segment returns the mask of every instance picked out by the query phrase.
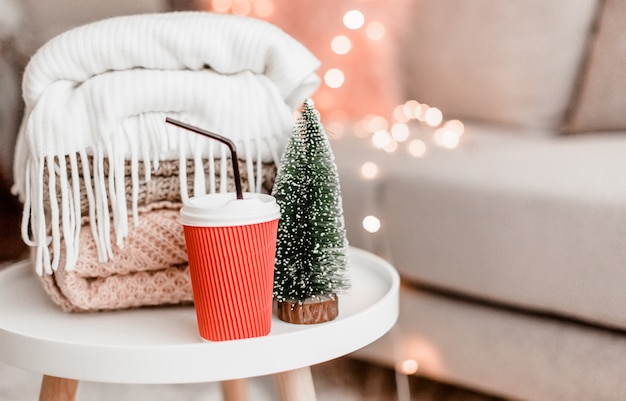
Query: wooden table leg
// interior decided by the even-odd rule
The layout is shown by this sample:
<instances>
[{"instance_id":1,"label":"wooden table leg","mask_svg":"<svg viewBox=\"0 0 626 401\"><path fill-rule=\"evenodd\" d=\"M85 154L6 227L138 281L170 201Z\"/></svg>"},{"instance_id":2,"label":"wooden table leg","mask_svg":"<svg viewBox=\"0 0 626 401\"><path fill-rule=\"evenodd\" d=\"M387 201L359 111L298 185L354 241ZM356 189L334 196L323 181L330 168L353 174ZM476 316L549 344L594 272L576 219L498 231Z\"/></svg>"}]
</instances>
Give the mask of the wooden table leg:
<instances>
[{"instance_id":1,"label":"wooden table leg","mask_svg":"<svg viewBox=\"0 0 626 401\"><path fill-rule=\"evenodd\" d=\"M274 375L279 395L281 401L316 401L316 395L310 367L306 367L298 369L279 373Z\"/></svg>"},{"instance_id":2,"label":"wooden table leg","mask_svg":"<svg viewBox=\"0 0 626 401\"><path fill-rule=\"evenodd\" d=\"M248 401L248 394L247 379L238 379L236 380L221 381L221 385L223 396L224 401Z\"/></svg>"},{"instance_id":3,"label":"wooden table leg","mask_svg":"<svg viewBox=\"0 0 626 401\"><path fill-rule=\"evenodd\" d=\"M39 401L74 401L78 384L78 380L62 378L44 375L42 380Z\"/></svg>"}]
</instances>

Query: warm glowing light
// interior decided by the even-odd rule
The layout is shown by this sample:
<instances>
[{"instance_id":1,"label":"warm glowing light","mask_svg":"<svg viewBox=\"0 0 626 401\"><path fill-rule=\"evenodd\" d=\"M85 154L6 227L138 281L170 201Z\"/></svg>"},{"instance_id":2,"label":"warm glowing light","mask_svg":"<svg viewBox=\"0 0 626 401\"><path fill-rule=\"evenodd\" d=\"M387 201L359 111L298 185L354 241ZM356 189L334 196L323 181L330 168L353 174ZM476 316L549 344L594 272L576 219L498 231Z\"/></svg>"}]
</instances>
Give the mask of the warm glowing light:
<instances>
[{"instance_id":1,"label":"warm glowing light","mask_svg":"<svg viewBox=\"0 0 626 401\"><path fill-rule=\"evenodd\" d=\"M415 118L420 121L423 122L425 121L425 115L428 111L430 108L430 106L426 104L419 104L419 110L417 107L415 110L415 114L416 112Z\"/></svg>"},{"instance_id":2,"label":"warm glowing light","mask_svg":"<svg viewBox=\"0 0 626 401\"><path fill-rule=\"evenodd\" d=\"M232 0L213 0L212 3L212 7L213 11L220 13L224 13L229 11L231 8L233 4Z\"/></svg>"},{"instance_id":3,"label":"warm glowing light","mask_svg":"<svg viewBox=\"0 0 626 401\"><path fill-rule=\"evenodd\" d=\"M415 118L419 120L422 121L424 121L424 117L423 117L428 108L428 105L423 105L418 103L415 107L414 110ZM420 120L420 116L421 118L421 120Z\"/></svg>"},{"instance_id":4,"label":"warm glowing light","mask_svg":"<svg viewBox=\"0 0 626 401\"><path fill-rule=\"evenodd\" d=\"M442 113L439 109L435 107L431 107L424 113L424 117L426 124L432 127L435 127L440 125L443 119L443 117Z\"/></svg>"},{"instance_id":5,"label":"warm glowing light","mask_svg":"<svg viewBox=\"0 0 626 401\"><path fill-rule=\"evenodd\" d=\"M457 120L450 120L445 123L444 127L451 130L455 132L461 136L464 132L464 125L461 121Z\"/></svg>"},{"instance_id":6,"label":"warm glowing light","mask_svg":"<svg viewBox=\"0 0 626 401\"><path fill-rule=\"evenodd\" d=\"M387 152L390 153L392 153L396 151L398 147L398 143L392 139L390 139L390 140L382 149Z\"/></svg>"},{"instance_id":7,"label":"warm glowing light","mask_svg":"<svg viewBox=\"0 0 626 401\"><path fill-rule=\"evenodd\" d=\"M419 158L424 156L427 150L426 145L423 140L417 139L413 139L415 140L410 141L408 145L408 153L414 157Z\"/></svg>"},{"instance_id":8,"label":"warm glowing light","mask_svg":"<svg viewBox=\"0 0 626 401\"><path fill-rule=\"evenodd\" d=\"M417 361L412 359L408 359L406 360L400 361L397 365L397 371L405 375L412 375L416 373L418 371L419 365Z\"/></svg>"},{"instance_id":9,"label":"warm glowing light","mask_svg":"<svg viewBox=\"0 0 626 401\"><path fill-rule=\"evenodd\" d=\"M334 37L331 43L331 48L334 53L341 55L347 54L352 48L352 44L349 38L343 35L339 35Z\"/></svg>"},{"instance_id":10,"label":"warm glowing light","mask_svg":"<svg viewBox=\"0 0 626 401\"><path fill-rule=\"evenodd\" d=\"M343 85L345 81L345 77L344 72L337 68L332 68L327 71L324 76L324 81L328 87L333 88L338 88Z\"/></svg>"},{"instance_id":11,"label":"warm glowing light","mask_svg":"<svg viewBox=\"0 0 626 401\"><path fill-rule=\"evenodd\" d=\"M460 139L460 135L456 132L450 129L444 128L439 128L435 133L435 143L440 146L450 149L452 149L458 146Z\"/></svg>"},{"instance_id":12,"label":"warm glowing light","mask_svg":"<svg viewBox=\"0 0 626 401\"><path fill-rule=\"evenodd\" d=\"M367 128L371 131L369 132L374 132L382 130L387 130L388 128L388 121L384 117L375 115L370 115L371 116L368 116Z\"/></svg>"},{"instance_id":13,"label":"warm glowing light","mask_svg":"<svg viewBox=\"0 0 626 401\"><path fill-rule=\"evenodd\" d=\"M269 17L274 14L275 10L275 3L271 0L255 0L252 5L254 12L258 17L265 18Z\"/></svg>"},{"instance_id":14,"label":"warm glowing light","mask_svg":"<svg viewBox=\"0 0 626 401\"><path fill-rule=\"evenodd\" d=\"M402 360L412 360L419 361L419 370L428 367L428 371L437 372L445 372L446 368L439 351L439 347L427 340L416 335L407 336L406 340L403 344L403 352L401 358L403 359L398 358L398 362Z\"/></svg>"},{"instance_id":15,"label":"warm glowing light","mask_svg":"<svg viewBox=\"0 0 626 401\"><path fill-rule=\"evenodd\" d=\"M406 124L402 123L394 123L391 129L391 134L393 139L398 142L403 142L407 140L410 134L410 132L409 128Z\"/></svg>"},{"instance_id":16,"label":"warm glowing light","mask_svg":"<svg viewBox=\"0 0 626 401\"><path fill-rule=\"evenodd\" d=\"M403 106L403 111L405 115L409 118L417 118L417 117L420 113L420 103L415 100L408 100Z\"/></svg>"},{"instance_id":17,"label":"warm glowing light","mask_svg":"<svg viewBox=\"0 0 626 401\"><path fill-rule=\"evenodd\" d=\"M373 143L375 147L382 149L389 145L389 144L392 140L391 136L388 131L384 130L377 130L372 136L372 143Z\"/></svg>"},{"instance_id":18,"label":"warm glowing light","mask_svg":"<svg viewBox=\"0 0 626 401\"><path fill-rule=\"evenodd\" d=\"M385 35L385 27L381 22L375 21L371 21L373 22L368 23L366 27L366 34L370 39L375 40L381 40Z\"/></svg>"},{"instance_id":19,"label":"warm glowing light","mask_svg":"<svg viewBox=\"0 0 626 401\"><path fill-rule=\"evenodd\" d=\"M365 22L365 18L362 12L358 10L350 10L344 14L343 18L343 22L346 28L354 30L361 28Z\"/></svg>"},{"instance_id":20,"label":"warm glowing light","mask_svg":"<svg viewBox=\"0 0 626 401\"><path fill-rule=\"evenodd\" d=\"M375 233L379 231L381 227L381 223L379 219L375 216L369 215L364 218L362 224L364 229L369 232L371 233Z\"/></svg>"},{"instance_id":21,"label":"warm glowing light","mask_svg":"<svg viewBox=\"0 0 626 401\"><path fill-rule=\"evenodd\" d=\"M403 105L399 105L394 108L393 115L394 119L399 122L404 123L405 123L409 121L409 117L405 114Z\"/></svg>"},{"instance_id":22,"label":"warm glowing light","mask_svg":"<svg viewBox=\"0 0 626 401\"><path fill-rule=\"evenodd\" d=\"M364 178L369 179L373 179L377 177L379 171L378 167L375 163L371 162L365 162L361 167L361 174Z\"/></svg>"}]
</instances>

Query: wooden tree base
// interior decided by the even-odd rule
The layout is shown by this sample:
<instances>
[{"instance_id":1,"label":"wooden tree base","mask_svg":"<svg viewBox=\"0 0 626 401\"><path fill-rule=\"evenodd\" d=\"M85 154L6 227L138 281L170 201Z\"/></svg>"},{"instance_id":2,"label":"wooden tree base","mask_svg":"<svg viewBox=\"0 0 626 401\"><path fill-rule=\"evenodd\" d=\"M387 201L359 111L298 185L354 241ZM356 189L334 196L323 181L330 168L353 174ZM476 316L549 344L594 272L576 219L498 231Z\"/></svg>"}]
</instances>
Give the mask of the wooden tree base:
<instances>
[{"instance_id":1,"label":"wooden tree base","mask_svg":"<svg viewBox=\"0 0 626 401\"><path fill-rule=\"evenodd\" d=\"M335 294L327 294L329 295L313 296L302 301L292 300L280 301L276 302L277 311L277 315L279 319L289 323L300 324L315 324L330 321L336 318L338 314L338 296Z\"/></svg>"}]
</instances>

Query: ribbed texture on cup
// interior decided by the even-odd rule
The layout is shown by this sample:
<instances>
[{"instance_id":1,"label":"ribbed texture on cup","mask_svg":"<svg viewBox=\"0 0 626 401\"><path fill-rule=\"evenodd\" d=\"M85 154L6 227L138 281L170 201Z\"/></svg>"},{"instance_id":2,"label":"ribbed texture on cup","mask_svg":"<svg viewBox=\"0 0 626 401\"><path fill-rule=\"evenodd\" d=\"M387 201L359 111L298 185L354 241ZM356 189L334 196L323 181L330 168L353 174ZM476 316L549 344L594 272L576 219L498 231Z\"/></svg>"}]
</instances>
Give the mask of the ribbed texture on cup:
<instances>
[{"instance_id":1,"label":"ribbed texture on cup","mask_svg":"<svg viewBox=\"0 0 626 401\"><path fill-rule=\"evenodd\" d=\"M185 238L189 261L191 279L199 331L202 338L213 341L219 341L264 336L271 331L273 278L278 220L244 226L222 227L198 227L184 226Z\"/></svg>"}]
</instances>

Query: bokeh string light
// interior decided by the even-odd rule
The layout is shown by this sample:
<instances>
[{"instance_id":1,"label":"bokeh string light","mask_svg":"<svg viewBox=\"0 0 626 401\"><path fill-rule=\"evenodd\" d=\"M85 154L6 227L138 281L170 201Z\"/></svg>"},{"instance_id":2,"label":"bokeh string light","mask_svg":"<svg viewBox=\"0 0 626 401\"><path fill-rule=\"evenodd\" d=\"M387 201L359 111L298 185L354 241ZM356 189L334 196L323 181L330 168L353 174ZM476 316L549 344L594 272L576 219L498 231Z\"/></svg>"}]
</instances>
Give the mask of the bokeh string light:
<instances>
[{"instance_id":1,"label":"bokeh string light","mask_svg":"<svg viewBox=\"0 0 626 401\"><path fill-rule=\"evenodd\" d=\"M391 110L388 118L378 115L354 116L342 112L334 99L340 91L345 90L345 83L350 77L351 71L336 65L328 65L334 61L322 59L322 74L323 86L313 97L320 111L326 111L332 119L344 119L353 121L352 130L357 137L369 137L373 146L388 153L394 153L401 149L413 157L420 158L426 156L430 145L453 150L459 145L464 131L464 124L458 120L445 121L442 110L412 99L398 105ZM337 25L343 28L345 32L336 32L328 44L331 53L339 57L351 57L355 46L354 35L361 34L360 40L380 41L385 37L387 30L384 23L367 15L366 11L354 7L337 16ZM269 20L279 12L276 0L213 0L205 7L215 12L249 16ZM418 138L412 137L412 131L419 131L422 135ZM409 129L413 124L429 129ZM425 138L424 133L430 133L430 138ZM359 65L353 62L345 65Z\"/></svg>"}]
</instances>

